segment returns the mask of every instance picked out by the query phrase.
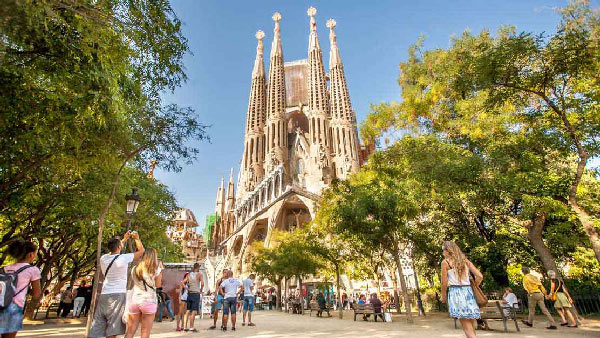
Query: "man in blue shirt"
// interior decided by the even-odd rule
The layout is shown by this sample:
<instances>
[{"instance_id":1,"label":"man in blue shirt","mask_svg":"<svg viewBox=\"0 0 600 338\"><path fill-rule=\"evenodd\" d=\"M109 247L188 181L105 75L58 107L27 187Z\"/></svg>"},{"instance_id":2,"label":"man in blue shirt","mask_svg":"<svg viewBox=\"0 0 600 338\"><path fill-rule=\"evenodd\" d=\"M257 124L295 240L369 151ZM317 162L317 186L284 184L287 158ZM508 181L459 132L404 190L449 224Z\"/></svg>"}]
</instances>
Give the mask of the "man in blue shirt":
<instances>
[{"instance_id":1,"label":"man in blue shirt","mask_svg":"<svg viewBox=\"0 0 600 338\"><path fill-rule=\"evenodd\" d=\"M255 274L251 274L248 278L243 281L244 292L243 315L243 319L242 326L245 326L246 316L248 317L248 326L255 326L251 319L251 314L254 308L254 293L253 295L254 288L254 284Z\"/></svg>"}]
</instances>

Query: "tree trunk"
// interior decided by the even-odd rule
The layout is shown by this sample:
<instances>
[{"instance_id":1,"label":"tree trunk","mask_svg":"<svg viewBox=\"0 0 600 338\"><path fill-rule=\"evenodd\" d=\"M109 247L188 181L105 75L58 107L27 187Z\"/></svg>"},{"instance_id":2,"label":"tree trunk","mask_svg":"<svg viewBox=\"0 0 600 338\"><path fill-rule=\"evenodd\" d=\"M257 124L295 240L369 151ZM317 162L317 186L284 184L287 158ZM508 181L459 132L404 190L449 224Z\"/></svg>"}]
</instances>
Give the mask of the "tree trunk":
<instances>
[{"instance_id":1,"label":"tree trunk","mask_svg":"<svg viewBox=\"0 0 600 338\"><path fill-rule=\"evenodd\" d=\"M562 279L560 271L556 264L553 256L549 249L543 241L543 232L546 221L546 216L542 214L536 214L533 218L528 227L528 238L536 252L539 256L546 271L552 270L556 272L557 276ZM580 322L582 318L579 314L574 304L570 309L576 319ZM568 291L567 287L563 283L563 288Z\"/></svg>"},{"instance_id":2,"label":"tree trunk","mask_svg":"<svg viewBox=\"0 0 600 338\"><path fill-rule=\"evenodd\" d=\"M303 313L304 309L304 299L302 287L302 276L297 276L298 281L299 297L300 304L302 313Z\"/></svg>"},{"instance_id":3,"label":"tree trunk","mask_svg":"<svg viewBox=\"0 0 600 338\"><path fill-rule=\"evenodd\" d=\"M387 268L391 275L394 292L394 303L396 307L396 311L397 313L401 313L400 305L400 301L398 291L398 284L397 277L395 271L394 264L390 264L384 263L385 267ZM379 289L378 292L380 292Z\"/></svg>"},{"instance_id":4,"label":"tree trunk","mask_svg":"<svg viewBox=\"0 0 600 338\"><path fill-rule=\"evenodd\" d=\"M396 312L399 313L401 312L400 308L400 302L398 290L398 285L396 273L394 268L392 268L391 267L390 272L392 275L392 280L394 291L394 303L396 307Z\"/></svg>"},{"instance_id":5,"label":"tree trunk","mask_svg":"<svg viewBox=\"0 0 600 338\"><path fill-rule=\"evenodd\" d=\"M552 270L558 273L559 271L556 264L554 259L549 249L543 241L543 231L545 226L546 220L546 216L542 214L536 214L532 219L528 227L528 238L534 249L539 256L546 271Z\"/></svg>"},{"instance_id":6,"label":"tree trunk","mask_svg":"<svg viewBox=\"0 0 600 338\"><path fill-rule=\"evenodd\" d=\"M277 297L275 306L280 312L282 307L281 308L282 301L281 303L282 289L282 279L279 279L277 287Z\"/></svg>"},{"instance_id":7,"label":"tree trunk","mask_svg":"<svg viewBox=\"0 0 600 338\"><path fill-rule=\"evenodd\" d=\"M373 270L375 282L376 282L377 292L379 294L381 293L380 280L378 272L379 265L377 264L375 265L374 266L374 270Z\"/></svg>"},{"instance_id":8,"label":"tree trunk","mask_svg":"<svg viewBox=\"0 0 600 338\"><path fill-rule=\"evenodd\" d=\"M285 311L287 314L288 310L288 278L285 278L284 281L284 297Z\"/></svg>"},{"instance_id":9,"label":"tree trunk","mask_svg":"<svg viewBox=\"0 0 600 338\"><path fill-rule=\"evenodd\" d=\"M408 290L402 268L400 257L400 253L396 242L394 242L394 250L393 254L399 276L401 288L402 289L405 306L406 317L407 321L411 323L413 322L411 310L411 306L410 299L408 294Z\"/></svg>"},{"instance_id":10,"label":"tree trunk","mask_svg":"<svg viewBox=\"0 0 600 338\"><path fill-rule=\"evenodd\" d=\"M420 289L419 282L417 274L414 263L414 259L412 262L413 273L415 284L416 295L417 299L417 303L419 314L419 316L425 316L425 312L422 300L420 293Z\"/></svg>"},{"instance_id":11,"label":"tree trunk","mask_svg":"<svg viewBox=\"0 0 600 338\"><path fill-rule=\"evenodd\" d=\"M96 269L93 281L93 289L91 302L86 325L85 337L88 337L91 327L93 315L95 311L98 290L98 286L100 275L100 261L102 249L102 242L104 226L104 220L114 199L122 170L123 170L127 163L133 155L127 157L115 175L113 179L111 192L109 196L102 212L99 217L98 226L98 232L96 254Z\"/></svg>"},{"instance_id":12,"label":"tree trunk","mask_svg":"<svg viewBox=\"0 0 600 338\"><path fill-rule=\"evenodd\" d=\"M338 300L341 306L339 306L339 318L342 319L343 319L343 307L342 298L340 290L340 284L341 282L339 265L336 264L335 266L336 270L336 282L337 288Z\"/></svg>"}]
</instances>

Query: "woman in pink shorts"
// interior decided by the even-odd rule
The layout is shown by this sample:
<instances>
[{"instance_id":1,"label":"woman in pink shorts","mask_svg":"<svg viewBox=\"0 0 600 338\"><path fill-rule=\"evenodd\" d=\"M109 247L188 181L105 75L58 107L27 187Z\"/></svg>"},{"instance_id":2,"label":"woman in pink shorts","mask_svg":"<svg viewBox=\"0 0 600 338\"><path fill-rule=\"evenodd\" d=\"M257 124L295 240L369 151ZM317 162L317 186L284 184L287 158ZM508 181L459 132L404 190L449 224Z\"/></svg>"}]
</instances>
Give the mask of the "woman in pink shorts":
<instances>
[{"instance_id":1,"label":"woman in pink shorts","mask_svg":"<svg viewBox=\"0 0 600 338\"><path fill-rule=\"evenodd\" d=\"M161 270L158 264L157 253L155 249L150 248L145 250L138 265L132 271L131 276L133 283L131 302L128 305L129 314L125 338L132 338L135 334L141 321L141 338L148 338L152 329L154 319L157 308L157 303L156 288L161 286Z\"/></svg>"}]
</instances>

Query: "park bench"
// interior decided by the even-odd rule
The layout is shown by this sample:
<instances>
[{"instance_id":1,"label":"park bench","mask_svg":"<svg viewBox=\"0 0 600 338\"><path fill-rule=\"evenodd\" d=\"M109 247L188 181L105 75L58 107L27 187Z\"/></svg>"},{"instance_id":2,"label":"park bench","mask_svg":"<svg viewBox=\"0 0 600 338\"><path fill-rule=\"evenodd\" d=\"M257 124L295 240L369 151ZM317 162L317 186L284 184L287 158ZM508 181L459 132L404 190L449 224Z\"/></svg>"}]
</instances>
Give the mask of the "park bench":
<instances>
[{"instance_id":1,"label":"park bench","mask_svg":"<svg viewBox=\"0 0 600 338\"><path fill-rule=\"evenodd\" d=\"M39 312L45 312L45 319L48 319L50 315L51 312L57 313L59 305L59 303L51 303L50 305L46 306L41 306L37 308L34 314L33 318L34 320L36 319Z\"/></svg>"},{"instance_id":2,"label":"park bench","mask_svg":"<svg viewBox=\"0 0 600 338\"><path fill-rule=\"evenodd\" d=\"M321 310L316 302L311 302L309 305L309 309L310 311L309 316L311 316L313 311L316 311L317 313ZM326 308L322 310L322 311L327 313L330 318L331 316L330 311L331 307L326 305Z\"/></svg>"},{"instance_id":3,"label":"park bench","mask_svg":"<svg viewBox=\"0 0 600 338\"><path fill-rule=\"evenodd\" d=\"M375 310L372 304L368 303L370 304L355 304L354 309L354 321L356 321L356 319L357 315L361 314L366 315L373 315L374 319L375 322L377 318L376 315ZM382 322L384 322L383 316L383 312L379 312L381 313L377 313L377 315L381 315L382 317Z\"/></svg>"},{"instance_id":4,"label":"park bench","mask_svg":"<svg viewBox=\"0 0 600 338\"><path fill-rule=\"evenodd\" d=\"M487 305L480 308L481 319L485 321L490 320L502 320L503 322L505 332L508 332L508 328L507 323L509 320L513 320L517 331L520 331L518 324L516 313L516 308L503 307L502 302L497 300L488 301ZM456 317L454 320L455 328L458 328L457 321ZM504 310L506 309L510 310L508 317Z\"/></svg>"}]
</instances>

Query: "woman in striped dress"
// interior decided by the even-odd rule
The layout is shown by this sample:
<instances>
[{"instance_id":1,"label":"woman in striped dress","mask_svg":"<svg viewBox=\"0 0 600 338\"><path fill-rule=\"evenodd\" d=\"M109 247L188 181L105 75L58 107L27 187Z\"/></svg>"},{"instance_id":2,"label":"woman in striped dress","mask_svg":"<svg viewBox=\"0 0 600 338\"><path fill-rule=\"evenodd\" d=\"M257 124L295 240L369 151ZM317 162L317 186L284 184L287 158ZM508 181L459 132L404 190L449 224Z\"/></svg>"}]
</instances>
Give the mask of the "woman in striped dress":
<instances>
[{"instance_id":1,"label":"woman in striped dress","mask_svg":"<svg viewBox=\"0 0 600 338\"><path fill-rule=\"evenodd\" d=\"M476 336L475 332L474 321L480 318L480 311L475 299L469 278L469 272L475 276L475 284L478 285L482 282L483 276L479 270L469 261L458 246L454 242L446 241L442 246L444 258L441 266L442 270L442 284L441 289L443 303L448 303L450 317L458 319L467 338L472 338Z\"/></svg>"}]
</instances>

